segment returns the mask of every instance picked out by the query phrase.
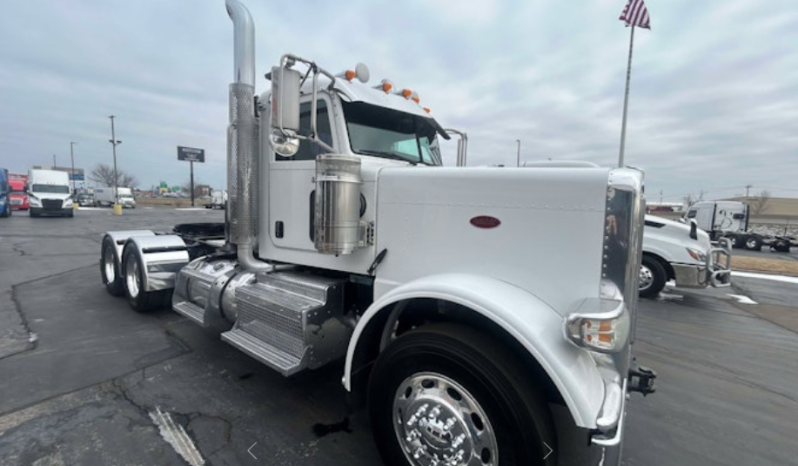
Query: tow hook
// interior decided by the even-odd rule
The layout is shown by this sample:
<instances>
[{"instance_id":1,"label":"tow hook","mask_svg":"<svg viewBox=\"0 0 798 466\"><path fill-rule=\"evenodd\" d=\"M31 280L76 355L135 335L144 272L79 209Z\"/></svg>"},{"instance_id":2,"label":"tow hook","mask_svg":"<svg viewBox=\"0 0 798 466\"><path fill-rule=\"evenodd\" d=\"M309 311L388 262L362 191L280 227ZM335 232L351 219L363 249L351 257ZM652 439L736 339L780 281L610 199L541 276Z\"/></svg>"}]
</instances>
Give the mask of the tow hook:
<instances>
[{"instance_id":1,"label":"tow hook","mask_svg":"<svg viewBox=\"0 0 798 466\"><path fill-rule=\"evenodd\" d=\"M627 388L629 392L639 392L645 396L653 393L656 391L655 382L657 375L655 371L647 367L639 365L635 361L630 368L628 377L629 379Z\"/></svg>"}]
</instances>

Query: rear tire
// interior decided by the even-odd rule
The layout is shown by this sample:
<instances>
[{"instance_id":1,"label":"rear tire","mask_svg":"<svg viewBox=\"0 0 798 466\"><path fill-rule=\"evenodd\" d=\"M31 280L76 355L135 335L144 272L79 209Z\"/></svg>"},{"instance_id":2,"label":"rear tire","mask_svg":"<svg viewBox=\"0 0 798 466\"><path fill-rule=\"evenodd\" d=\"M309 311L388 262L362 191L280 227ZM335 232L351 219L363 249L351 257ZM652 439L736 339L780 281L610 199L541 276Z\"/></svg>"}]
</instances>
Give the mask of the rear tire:
<instances>
[{"instance_id":1,"label":"rear tire","mask_svg":"<svg viewBox=\"0 0 798 466\"><path fill-rule=\"evenodd\" d=\"M659 261L649 256L644 255L642 259L640 270L639 291L639 297L652 298L656 297L665 286L666 280L665 270Z\"/></svg>"},{"instance_id":2,"label":"rear tire","mask_svg":"<svg viewBox=\"0 0 798 466\"><path fill-rule=\"evenodd\" d=\"M139 250L132 244L125 247L123 254L122 266L124 291L130 306L136 312L142 313L154 310L165 306L171 296L172 290L145 291L144 288L143 262Z\"/></svg>"},{"instance_id":3,"label":"rear tire","mask_svg":"<svg viewBox=\"0 0 798 466\"><path fill-rule=\"evenodd\" d=\"M751 236L746 239L745 244L745 248L749 250L756 251L760 251L762 246L762 241L757 237Z\"/></svg>"},{"instance_id":4,"label":"rear tire","mask_svg":"<svg viewBox=\"0 0 798 466\"><path fill-rule=\"evenodd\" d=\"M389 345L376 362L369 380L368 407L376 444L385 463L390 466L418 466L429 463L431 453L436 453L441 457L463 451L463 456L458 464L469 464L472 459L480 463L499 464L503 466L550 466L556 464L557 447L551 415L539 390L541 384L529 375L529 371L514 354L498 341L472 328L450 324L431 324L406 333ZM412 457L417 450L422 456L419 461Z\"/></svg>"},{"instance_id":5,"label":"rear tire","mask_svg":"<svg viewBox=\"0 0 798 466\"><path fill-rule=\"evenodd\" d=\"M110 237L107 236L103 239L101 253L100 269L103 283L110 294L114 296L120 296L124 293L121 274L120 273L119 260L116 256L116 248L114 242Z\"/></svg>"}]
</instances>

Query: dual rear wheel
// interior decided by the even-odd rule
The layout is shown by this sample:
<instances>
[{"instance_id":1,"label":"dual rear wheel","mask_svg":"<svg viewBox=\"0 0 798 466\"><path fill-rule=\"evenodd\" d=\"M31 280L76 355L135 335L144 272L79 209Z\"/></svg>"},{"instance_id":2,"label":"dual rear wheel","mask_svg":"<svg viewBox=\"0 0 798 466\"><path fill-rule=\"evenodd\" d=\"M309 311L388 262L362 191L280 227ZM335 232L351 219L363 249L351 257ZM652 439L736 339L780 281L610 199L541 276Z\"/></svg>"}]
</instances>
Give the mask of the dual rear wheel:
<instances>
[{"instance_id":1,"label":"dual rear wheel","mask_svg":"<svg viewBox=\"0 0 798 466\"><path fill-rule=\"evenodd\" d=\"M125 296L131 308L137 312L145 312L167 306L170 302L172 289L149 291L145 291L144 282L144 263L141 257L141 253L134 243L129 243L124 247L121 262L117 256L116 248L111 237L107 236L103 239L100 266L102 279L107 291L114 296Z\"/></svg>"}]
</instances>

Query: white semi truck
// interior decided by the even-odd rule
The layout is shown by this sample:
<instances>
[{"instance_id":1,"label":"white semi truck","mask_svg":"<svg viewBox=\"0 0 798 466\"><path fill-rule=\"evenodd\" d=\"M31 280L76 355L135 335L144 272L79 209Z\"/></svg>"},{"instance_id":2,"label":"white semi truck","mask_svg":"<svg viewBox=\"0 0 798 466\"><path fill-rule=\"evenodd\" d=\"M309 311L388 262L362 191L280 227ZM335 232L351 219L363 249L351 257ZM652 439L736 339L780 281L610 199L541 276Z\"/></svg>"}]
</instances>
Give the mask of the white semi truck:
<instances>
[{"instance_id":1,"label":"white semi truck","mask_svg":"<svg viewBox=\"0 0 798 466\"><path fill-rule=\"evenodd\" d=\"M798 246L798 241L794 238L789 236L761 234L749 230L750 210L748 204L738 201L700 201L689 207L683 217L684 222L695 221L698 227L707 232L712 240L717 240L721 238L727 238L733 248L742 248L759 251L763 246L767 246L772 250L778 252L790 252L791 246Z\"/></svg>"},{"instance_id":2,"label":"white semi truck","mask_svg":"<svg viewBox=\"0 0 798 466\"><path fill-rule=\"evenodd\" d=\"M105 288L113 295L124 296L136 312L165 305L202 326L227 325L220 338L286 377L344 359L343 385L351 394L352 408L367 407L377 447L387 465L553 465L572 452L586 450L583 464L619 465L628 393L652 393L655 373L637 364L631 353L635 325L644 207L641 171L623 168L502 169L442 167L437 141L449 135L418 101L417 94L385 80L371 86L365 65L336 75L299 56L284 55L268 75L272 89L255 96L254 29L248 10L236 0L226 0L227 11L234 24L234 82L229 86L228 181L229 198L225 224L180 224L168 235L147 230L106 232L102 243L100 269ZM554 424L580 432L577 439L558 435ZM562 234L579 230L579 242Z\"/></svg>"},{"instance_id":3,"label":"white semi truck","mask_svg":"<svg viewBox=\"0 0 798 466\"><path fill-rule=\"evenodd\" d=\"M109 207L118 202L123 208L131 208L135 209L136 205L135 199L131 188L127 187L120 187L116 188L112 187L98 187L94 189L94 203L96 207L108 206Z\"/></svg>"},{"instance_id":4,"label":"white semi truck","mask_svg":"<svg viewBox=\"0 0 798 466\"><path fill-rule=\"evenodd\" d=\"M676 287L687 288L726 287L731 285L731 273L730 268L731 250L729 241L723 237L716 248L712 246L709 235L698 228L694 221L689 225L646 214L643 243L643 254L640 271L639 288L641 297L656 297L669 280L673 280Z\"/></svg>"},{"instance_id":5,"label":"white semi truck","mask_svg":"<svg viewBox=\"0 0 798 466\"><path fill-rule=\"evenodd\" d=\"M27 192L29 203L29 217L54 216L74 217L72 196L68 173L61 171L37 169L32 169L28 171Z\"/></svg>"}]
</instances>

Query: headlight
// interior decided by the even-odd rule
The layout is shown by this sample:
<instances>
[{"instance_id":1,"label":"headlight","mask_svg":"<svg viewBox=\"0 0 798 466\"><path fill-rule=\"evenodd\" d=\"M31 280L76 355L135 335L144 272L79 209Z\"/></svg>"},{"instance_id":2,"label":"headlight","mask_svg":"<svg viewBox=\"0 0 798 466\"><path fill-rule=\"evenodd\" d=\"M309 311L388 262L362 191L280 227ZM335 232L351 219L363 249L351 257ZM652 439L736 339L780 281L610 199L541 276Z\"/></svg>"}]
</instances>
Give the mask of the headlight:
<instances>
[{"instance_id":1,"label":"headlight","mask_svg":"<svg viewBox=\"0 0 798 466\"><path fill-rule=\"evenodd\" d=\"M630 329L630 320L623 301L600 299L600 308L614 308L606 312L586 313L582 314L578 312L570 315L565 323L565 332L567 339L577 346L601 353L611 353L620 351L628 341Z\"/></svg>"},{"instance_id":2,"label":"headlight","mask_svg":"<svg viewBox=\"0 0 798 466\"><path fill-rule=\"evenodd\" d=\"M701 262L705 262L707 257L705 253L695 249L690 248L686 248L687 251L690 256L694 259Z\"/></svg>"},{"instance_id":3,"label":"headlight","mask_svg":"<svg viewBox=\"0 0 798 466\"><path fill-rule=\"evenodd\" d=\"M64 208L69 207L73 205L73 200L70 198L68 198L63 201L63 206Z\"/></svg>"},{"instance_id":4,"label":"headlight","mask_svg":"<svg viewBox=\"0 0 798 466\"><path fill-rule=\"evenodd\" d=\"M0 206L4 206L6 203L6 199L4 198L0 198Z\"/></svg>"},{"instance_id":5,"label":"headlight","mask_svg":"<svg viewBox=\"0 0 798 466\"><path fill-rule=\"evenodd\" d=\"M41 207L41 202L38 198L31 196L29 196L29 205L35 207Z\"/></svg>"}]
</instances>

